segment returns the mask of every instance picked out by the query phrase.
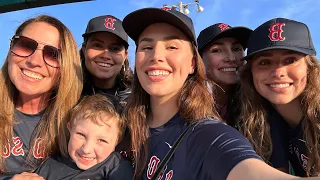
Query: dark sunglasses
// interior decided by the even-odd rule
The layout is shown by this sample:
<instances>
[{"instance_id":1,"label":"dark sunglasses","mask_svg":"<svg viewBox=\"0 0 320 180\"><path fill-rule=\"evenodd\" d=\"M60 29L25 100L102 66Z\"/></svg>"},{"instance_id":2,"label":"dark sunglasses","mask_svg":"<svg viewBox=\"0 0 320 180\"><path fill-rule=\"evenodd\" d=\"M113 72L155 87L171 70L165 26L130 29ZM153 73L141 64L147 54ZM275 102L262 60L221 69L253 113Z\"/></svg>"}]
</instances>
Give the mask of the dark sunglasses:
<instances>
[{"instance_id":1,"label":"dark sunglasses","mask_svg":"<svg viewBox=\"0 0 320 180\"><path fill-rule=\"evenodd\" d=\"M11 42L10 49L12 53L20 57L28 57L32 55L37 49L42 50L43 58L46 64L54 68L58 68L60 67L59 60L61 56L61 52L58 48L38 42L30 38L23 36L19 35L15 35L11 40ZM43 44L44 46L42 49L38 48L38 44Z\"/></svg>"}]
</instances>

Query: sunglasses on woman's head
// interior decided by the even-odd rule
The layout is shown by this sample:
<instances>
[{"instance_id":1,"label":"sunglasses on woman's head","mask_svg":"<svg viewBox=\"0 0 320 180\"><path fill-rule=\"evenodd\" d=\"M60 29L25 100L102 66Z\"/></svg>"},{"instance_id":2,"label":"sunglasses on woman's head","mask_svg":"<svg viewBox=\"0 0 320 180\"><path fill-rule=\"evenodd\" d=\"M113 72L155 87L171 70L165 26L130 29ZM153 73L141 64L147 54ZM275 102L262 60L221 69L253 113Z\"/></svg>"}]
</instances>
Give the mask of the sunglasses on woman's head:
<instances>
[{"instance_id":1,"label":"sunglasses on woman's head","mask_svg":"<svg viewBox=\"0 0 320 180\"><path fill-rule=\"evenodd\" d=\"M59 60L61 56L61 54L60 49L57 48L52 46L41 43L38 43L38 42L30 38L23 36L19 35L15 35L11 40L11 44L10 49L12 53L20 57L28 57L32 55L37 49L42 50L43 58L46 64L50 66L55 68L59 68ZM38 48L38 44L43 44L44 45L42 49Z\"/></svg>"}]
</instances>

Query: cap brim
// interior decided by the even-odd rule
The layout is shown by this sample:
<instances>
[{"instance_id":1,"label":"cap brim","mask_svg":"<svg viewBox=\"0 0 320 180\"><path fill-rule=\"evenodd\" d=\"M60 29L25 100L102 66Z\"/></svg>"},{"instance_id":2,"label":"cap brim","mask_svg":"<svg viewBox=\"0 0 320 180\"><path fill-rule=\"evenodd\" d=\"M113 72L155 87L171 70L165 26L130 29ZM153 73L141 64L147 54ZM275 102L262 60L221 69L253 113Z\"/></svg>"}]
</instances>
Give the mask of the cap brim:
<instances>
[{"instance_id":1,"label":"cap brim","mask_svg":"<svg viewBox=\"0 0 320 180\"><path fill-rule=\"evenodd\" d=\"M316 54L314 50L308 49L298 48L294 47L282 46L273 46L269 47L262 49L259 50L251 53L246 56L245 57L241 59L241 61L246 60L247 60L247 61L252 59L253 57L254 56L261 52L269 50L289 50L293 51L307 55L311 55L315 56Z\"/></svg>"},{"instance_id":2,"label":"cap brim","mask_svg":"<svg viewBox=\"0 0 320 180\"><path fill-rule=\"evenodd\" d=\"M212 35L205 44L202 45L202 47L199 47L199 52L202 52L207 45L214 41L223 37L231 37L237 39L243 47L245 50L247 47L247 43L249 39L250 35L253 31L250 29L246 27L243 27L239 26L237 27L233 27L225 30L216 35Z\"/></svg>"},{"instance_id":3,"label":"cap brim","mask_svg":"<svg viewBox=\"0 0 320 180\"><path fill-rule=\"evenodd\" d=\"M156 23L166 23L176 27L186 34L188 38L192 41L196 41L194 36L190 29L189 28L179 17L168 11L157 8L145 8L133 12L129 14L124 18L123 23L123 27L130 38L133 39L136 44L140 35L144 30L146 28L150 25Z\"/></svg>"},{"instance_id":4,"label":"cap brim","mask_svg":"<svg viewBox=\"0 0 320 180\"><path fill-rule=\"evenodd\" d=\"M84 39L95 33L102 32L110 33L116 36L122 41L123 41L124 44L127 49L129 46L128 42L124 39L122 38L117 34L111 31L106 30L104 31L93 31L89 33L84 33L82 36Z\"/></svg>"}]
</instances>

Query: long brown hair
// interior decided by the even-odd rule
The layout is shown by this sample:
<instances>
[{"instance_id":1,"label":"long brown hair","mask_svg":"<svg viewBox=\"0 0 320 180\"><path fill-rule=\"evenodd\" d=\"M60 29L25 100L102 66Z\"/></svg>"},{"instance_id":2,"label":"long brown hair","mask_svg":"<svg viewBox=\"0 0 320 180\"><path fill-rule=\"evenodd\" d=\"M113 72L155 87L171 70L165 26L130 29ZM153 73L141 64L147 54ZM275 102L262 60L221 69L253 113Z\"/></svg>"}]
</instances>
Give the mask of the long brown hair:
<instances>
[{"instance_id":1,"label":"long brown hair","mask_svg":"<svg viewBox=\"0 0 320 180\"><path fill-rule=\"evenodd\" d=\"M188 76L181 90L178 102L179 113L184 120L190 123L190 122L202 119L208 117L212 117L216 119L220 119L218 114L214 107L213 97L209 91L205 73L205 68L202 60L197 50L196 46L192 45L192 50L194 54L195 64L195 69L194 73ZM150 95L143 89L135 71L132 93L129 97L127 108L127 113L132 140L132 148L135 158L135 178L139 178L144 170L146 164L148 153L148 147L149 128L146 120L148 112L150 111L149 106Z\"/></svg>"},{"instance_id":2,"label":"long brown hair","mask_svg":"<svg viewBox=\"0 0 320 180\"><path fill-rule=\"evenodd\" d=\"M60 62L60 76L57 84L49 93L51 93L49 103L45 110L43 115L36 127L33 133L33 136L30 141L30 148L29 152L33 152L34 148L33 146L36 139L41 138L42 140L41 146L44 148L44 159L53 153L58 153L59 151L57 140L57 136L60 132L61 125L68 112L77 102L80 96L82 89L82 74L80 61L76 43L70 30L61 22L57 19L53 17L45 15L41 15L34 18L29 19L22 23L17 29L15 34L19 36L28 25L38 22L44 22L56 28L60 34L61 55ZM0 140L0 147L4 147L8 142L12 142L14 119L14 111L16 103L16 99L19 93L18 91L9 78L8 67L8 63L10 56L10 49L9 51L6 60L0 72L0 87L2 87L2 94L0 97L0 129L1 133ZM0 158L0 173L3 173L7 171L4 164L5 159L2 155ZM31 153L29 153L28 158L29 165L31 165L30 169L36 168L38 162L31 159ZM0 154L4 154L4 148L0 148Z\"/></svg>"},{"instance_id":3,"label":"long brown hair","mask_svg":"<svg viewBox=\"0 0 320 180\"><path fill-rule=\"evenodd\" d=\"M223 121L229 125L238 129L238 127L241 123L239 119L240 113L241 113L240 100L239 96L240 94L240 81L235 84L231 85L229 89L226 91L218 84L208 77L208 80L212 81L213 85L214 85L213 89L215 89L213 92L213 96L217 97L218 96L218 91L222 91L221 90L225 92L223 95L227 97L226 104L220 104L216 103L216 108ZM208 61L208 57L204 56L209 51L213 44L215 42L224 37L219 37L219 38L213 41L212 41L204 47L203 47L201 52L199 52L200 56L201 56L203 61L206 68L211 68L207 66ZM244 51L245 49L241 43L241 47L243 48L243 54L244 56ZM235 40L237 39L234 37L230 37Z\"/></svg>"},{"instance_id":4,"label":"long brown hair","mask_svg":"<svg viewBox=\"0 0 320 180\"><path fill-rule=\"evenodd\" d=\"M256 152L267 162L269 162L272 152L272 144L270 132L270 126L267 119L267 108L270 102L263 98L254 88L251 70L252 59L245 66L241 75L241 90L242 114L243 125L242 130L244 135L252 144ZM302 97L301 106L305 118L302 123L302 125L308 153L307 176L313 176L320 173L320 102L320 98L319 94L320 90L320 66L319 62L315 56L308 56L305 57L308 68L307 80L307 84L305 89L301 96Z\"/></svg>"}]
</instances>

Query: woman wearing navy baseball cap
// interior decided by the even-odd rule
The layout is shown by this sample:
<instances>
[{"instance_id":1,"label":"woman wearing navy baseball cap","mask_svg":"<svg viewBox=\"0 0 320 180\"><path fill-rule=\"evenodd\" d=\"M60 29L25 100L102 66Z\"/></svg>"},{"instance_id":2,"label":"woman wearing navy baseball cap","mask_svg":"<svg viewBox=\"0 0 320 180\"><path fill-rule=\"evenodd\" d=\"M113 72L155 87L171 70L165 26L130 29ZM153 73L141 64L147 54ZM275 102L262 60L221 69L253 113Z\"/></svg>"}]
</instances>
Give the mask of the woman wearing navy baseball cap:
<instances>
[{"instance_id":1,"label":"woman wearing navy baseball cap","mask_svg":"<svg viewBox=\"0 0 320 180\"><path fill-rule=\"evenodd\" d=\"M240 78L238 72L245 62L240 60L244 57L244 51L246 48L247 42L252 31L251 29L244 27L232 27L224 23L217 23L206 28L201 31L197 39L199 52L204 62L206 69L206 74L209 80L213 81L217 87L212 89L216 100L216 107L223 120L229 125L234 127L238 126L237 121L240 113L239 86Z\"/></svg>"},{"instance_id":2,"label":"woman wearing navy baseball cap","mask_svg":"<svg viewBox=\"0 0 320 180\"><path fill-rule=\"evenodd\" d=\"M135 68L133 88L127 104L127 112L132 138L132 149L135 154L135 178L144 180L153 179L186 179L190 180L213 179L217 180L260 179L294 179L294 177L277 170L265 164L253 150L249 142L235 129L217 120L219 116L212 103L213 98L207 87L204 64L197 50L197 44L192 20L187 16L175 10L165 10L154 8L146 8L132 12L123 19L123 26L128 35L136 42Z\"/></svg>"},{"instance_id":3,"label":"woman wearing navy baseball cap","mask_svg":"<svg viewBox=\"0 0 320 180\"><path fill-rule=\"evenodd\" d=\"M248 46L248 54L245 58L248 62L241 76L241 97L242 103L243 133L252 144L255 150L266 162L278 157L278 163L287 164L289 160L295 175L302 176L318 176L320 172L320 98L319 94L320 90L320 66L316 57L316 53L308 27L304 23L282 18L276 18L268 21L256 28L249 39Z\"/></svg>"},{"instance_id":4,"label":"woman wearing navy baseball cap","mask_svg":"<svg viewBox=\"0 0 320 180\"><path fill-rule=\"evenodd\" d=\"M122 25L122 21L111 15L102 15L104 16L93 17L88 23L85 33L82 35L84 39L80 53L84 77L84 85L82 95L90 95L98 93L107 94L115 96L121 105L126 105L128 96L131 92L131 86L133 79L133 74L131 68L129 67L128 52L128 36L124 30ZM129 147L130 142L129 133L127 130L123 139L116 149L117 151L122 152L131 160Z\"/></svg>"},{"instance_id":5,"label":"woman wearing navy baseball cap","mask_svg":"<svg viewBox=\"0 0 320 180\"><path fill-rule=\"evenodd\" d=\"M122 26L122 21L115 17L110 15L105 15L93 18L89 21L85 33L82 35L84 39L80 53L84 72L84 86L83 95L91 95L97 93L105 93L116 96L121 103L126 103L126 98L131 92L130 88L132 81L132 72L129 66L128 55L128 36Z\"/></svg>"}]
</instances>

